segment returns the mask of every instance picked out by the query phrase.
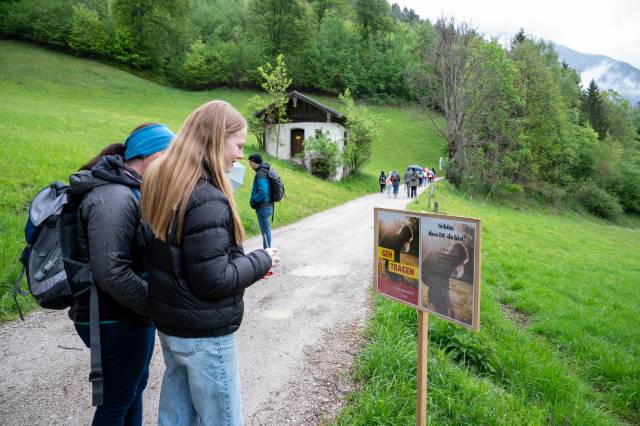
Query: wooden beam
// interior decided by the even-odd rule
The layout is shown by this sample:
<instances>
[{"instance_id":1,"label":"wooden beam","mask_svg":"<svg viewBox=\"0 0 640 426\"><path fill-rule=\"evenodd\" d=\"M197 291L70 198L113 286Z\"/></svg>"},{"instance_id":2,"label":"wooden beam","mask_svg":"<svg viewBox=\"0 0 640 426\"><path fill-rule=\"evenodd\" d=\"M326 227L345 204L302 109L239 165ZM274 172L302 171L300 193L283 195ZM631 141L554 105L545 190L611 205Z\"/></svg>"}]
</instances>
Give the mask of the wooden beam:
<instances>
[{"instance_id":1,"label":"wooden beam","mask_svg":"<svg viewBox=\"0 0 640 426\"><path fill-rule=\"evenodd\" d=\"M428 381L427 374L428 348L428 312L418 311L418 370L417 385L416 426L425 426L427 418L427 385Z\"/></svg>"}]
</instances>

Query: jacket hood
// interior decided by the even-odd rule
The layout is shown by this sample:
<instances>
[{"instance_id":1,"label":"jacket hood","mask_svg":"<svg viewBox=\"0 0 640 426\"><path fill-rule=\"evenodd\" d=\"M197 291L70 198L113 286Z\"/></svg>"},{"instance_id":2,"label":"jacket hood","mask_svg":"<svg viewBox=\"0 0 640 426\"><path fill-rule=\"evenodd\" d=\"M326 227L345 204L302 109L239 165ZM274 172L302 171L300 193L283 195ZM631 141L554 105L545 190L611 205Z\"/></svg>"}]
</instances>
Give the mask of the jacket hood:
<instances>
[{"instance_id":1,"label":"jacket hood","mask_svg":"<svg viewBox=\"0 0 640 426\"><path fill-rule=\"evenodd\" d=\"M141 179L137 173L125 166L122 157L118 155L102 157L90 171L86 170L82 170L70 176L70 184L72 192L78 194L89 192L94 188L100 186L113 183L124 185L136 189L140 188Z\"/></svg>"},{"instance_id":2,"label":"jacket hood","mask_svg":"<svg viewBox=\"0 0 640 426\"><path fill-rule=\"evenodd\" d=\"M261 169L265 169L263 170L269 171L271 166L269 165L271 164L266 161L263 161L260 165L256 171L260 170Z\"/></svg>"}]
</instances>

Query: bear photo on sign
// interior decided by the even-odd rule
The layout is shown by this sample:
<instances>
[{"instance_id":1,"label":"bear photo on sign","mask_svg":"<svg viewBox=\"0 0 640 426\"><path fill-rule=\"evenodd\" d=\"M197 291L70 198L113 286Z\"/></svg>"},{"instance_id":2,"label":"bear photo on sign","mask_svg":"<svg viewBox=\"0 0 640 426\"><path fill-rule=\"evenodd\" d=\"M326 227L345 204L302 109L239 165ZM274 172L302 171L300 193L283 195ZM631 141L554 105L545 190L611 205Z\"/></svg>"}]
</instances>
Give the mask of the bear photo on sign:
<instances>
[{"instance_id":1,"label":"bear photo on sign","mask_svg":"<svg viewBox=\"0 0 640 426\"><path fill-rule=\"evenodd\" d=\"M378 290L390 296L412 304L418 305L419 273L419 218L400 213L381 211L378 216L378 261L377 266Z\"/></svg>"},{"instance_id":2,"label":"bear photo on sign","mask_svg":"<svg viewBox=\"0 0 640 426\"><path fill-rule=\"evenodd\" d=\"M423 218L421 226L422 255L421 264L421 281L422 289L421 306L432 312L468 325L472 324L474 300L474 271L475 265L474 258L475 224L451 220L435 218Z\"/></svg>"}]
</instances>

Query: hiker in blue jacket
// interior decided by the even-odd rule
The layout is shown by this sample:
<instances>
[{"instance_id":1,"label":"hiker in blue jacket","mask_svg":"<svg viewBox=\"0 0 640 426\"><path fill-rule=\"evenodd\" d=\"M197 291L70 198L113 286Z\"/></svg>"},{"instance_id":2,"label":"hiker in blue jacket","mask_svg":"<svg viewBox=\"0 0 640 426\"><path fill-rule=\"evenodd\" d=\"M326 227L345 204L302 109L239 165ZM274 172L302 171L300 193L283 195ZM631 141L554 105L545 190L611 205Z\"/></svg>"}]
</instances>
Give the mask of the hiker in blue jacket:
<instances>
[{"instance_id":1,"label":"hiker in blue jacket","mask_svg":"<svg viewBox=\"0 0 640 426\"><path fill-rule=\"evenodd\" d=\"M253 153L248 158L250 167L256 172L254 179L250 201L250 206L255 209L258 219L259 225L263 239L263 248L271 247L271 241L270 220L273 215L274 208L271 200L270 187L268 175L270 168L270 164L262 159L261 155Z\"/></svg>"},{"instance_id":2,"label":"hiker in blue jacket","mask_svg":"<svg viewBox=\"0 0 640 426\"><path fill-rule=\"evenodd\" d=\"M155 328L147 311L148 297L148 285L146 279L145 242L145 228L140 221L139 199L142 176L148 166L165 152L175 135L166 126L159 124L145 124L134 130L124 144L111 144L70 178L71 191L83 197L79 209L80 221L83 231L79 233L80 258L89 263L98 290L103 388L103 402L95 411L92 425L142 425L142 395L147 383L155 338ZM87 347L91 346L90 318L90 295L86 293L75 299L69 312L78 334Z\"/></svg>"}]
</instances>

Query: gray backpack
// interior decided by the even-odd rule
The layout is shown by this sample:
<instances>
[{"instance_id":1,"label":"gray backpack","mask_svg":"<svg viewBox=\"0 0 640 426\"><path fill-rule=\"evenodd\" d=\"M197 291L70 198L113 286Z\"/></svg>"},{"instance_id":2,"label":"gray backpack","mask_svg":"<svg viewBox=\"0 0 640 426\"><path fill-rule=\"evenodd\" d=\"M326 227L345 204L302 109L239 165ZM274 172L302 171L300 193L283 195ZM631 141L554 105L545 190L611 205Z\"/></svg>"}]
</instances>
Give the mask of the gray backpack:
<instances>
[{"instance_id":1,"label":"gray backpack","mask_svg":"<svg viewBox=\"0 0 640 426\"><path fill-rule=\"evenodd\" d=\"M103 389L100 348L99 309L97 288L92 276L89 263L81 261L79 257L78 232L85 229L79 215L79 206L82 198L72 194L69 186L61 182L54 182L39 192L31 201L25 232L26 245L20 258L23 267L14 286L13 295L20 317L24 321L23 315L18 302L17 294L24 296L31 294L39 305L44 308L61 310L70 307L74 299L87 291L91 291L90 305L91 372L89 378L93 385L93 406L102 405L102 387ZM20 289L25 272L29 292Z\"/></svg>"}]
</instances>

